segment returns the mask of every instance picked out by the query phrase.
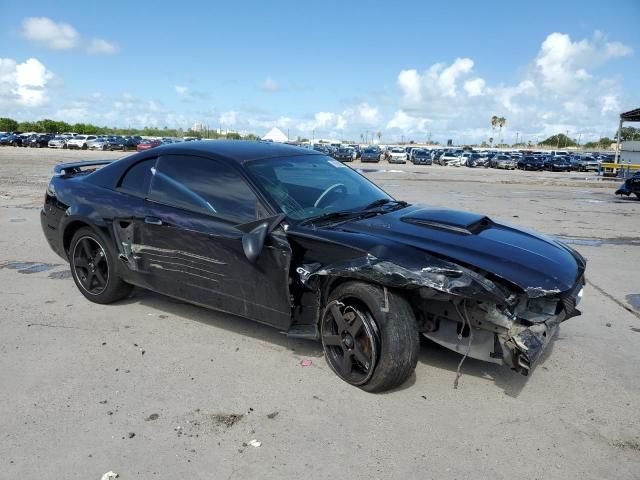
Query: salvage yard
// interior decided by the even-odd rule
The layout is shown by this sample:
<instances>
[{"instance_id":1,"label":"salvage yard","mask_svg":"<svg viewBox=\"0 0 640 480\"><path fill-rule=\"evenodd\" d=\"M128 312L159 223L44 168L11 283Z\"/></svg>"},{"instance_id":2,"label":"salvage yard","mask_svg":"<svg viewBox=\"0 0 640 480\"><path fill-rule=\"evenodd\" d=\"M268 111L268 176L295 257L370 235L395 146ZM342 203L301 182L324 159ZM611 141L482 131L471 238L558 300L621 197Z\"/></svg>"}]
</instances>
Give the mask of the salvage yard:
<instances>
[{"instance_id":1,"label":"salvage yard","mask_svg":"<svg viewBox=\"0 0 640 480\"><path fill-rule=\"evenodd\" d=\"M564 322L532 375L528 379L499 366L467 358L458 389L452 388L460 356L424 339L415 375L399 389L383 394L369 394L340 381L325 363L320 344L291 338L247 320L203 309L138 289L127 300L108 307L87 302L73 283L67 264L50 250L41 231L39 211L51 169L57 162L121 157L123 152L59 151L0 147L0 465L2 478L98 479L107 471L117 472L121 478L443 478L637 479L640 466L640 292L636 262L640 249L640 200L614 197L619 182L600 179L591 173L497 171L492 169L355 163L350 164L398 199L487 214L491 218L560 237L589 259L582 315Z\"/></svg>"}]
</instances>

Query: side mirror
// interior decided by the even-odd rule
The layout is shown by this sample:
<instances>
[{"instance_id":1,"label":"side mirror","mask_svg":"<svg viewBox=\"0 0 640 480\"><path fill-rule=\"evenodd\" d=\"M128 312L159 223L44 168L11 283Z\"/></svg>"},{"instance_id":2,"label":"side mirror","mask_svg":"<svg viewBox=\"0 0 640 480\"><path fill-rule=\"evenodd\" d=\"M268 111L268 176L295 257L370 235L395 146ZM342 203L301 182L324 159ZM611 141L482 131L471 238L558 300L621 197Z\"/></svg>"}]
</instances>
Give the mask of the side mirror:
<instances>
[{"instance_id":1,"label":"side mirror","mask_svg":"<svg viewBox=\"0 0 640 480\"><path fill-rule=\"evenodd\" d=\"M264 222L242 236L242 241L243 249L246 257L251 263L255 263L261 252L268 232L268 224Z\"/></svg>"},{"instance_id":2,"label":"side mirror","mask_svg":"<svg viewBox=\"0 0 640 480\"><path fill-rule=\"evenodd\" d=\"M246 233L242 236L242 244L245 255L248 261L252 263L256 262L263 248L266 237L269 234L280 224L285 217L283 213L278 215L271 217L236 226L236 228Z\"/></svg>"}]
</instances>

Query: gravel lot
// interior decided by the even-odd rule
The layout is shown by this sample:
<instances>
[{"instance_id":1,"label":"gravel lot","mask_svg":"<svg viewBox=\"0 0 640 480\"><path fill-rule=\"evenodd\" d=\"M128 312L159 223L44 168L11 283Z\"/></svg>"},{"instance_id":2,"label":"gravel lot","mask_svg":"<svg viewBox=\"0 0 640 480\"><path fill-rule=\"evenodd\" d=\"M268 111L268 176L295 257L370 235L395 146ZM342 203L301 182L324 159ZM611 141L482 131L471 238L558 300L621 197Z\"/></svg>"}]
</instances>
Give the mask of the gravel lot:
<instances>
[{"instance_id":1,"label":"gravel lot","mask_svg":"<svg viewBox=\"0 0 640 480\"><path fill-rule=\"evenodd\" d=\"M50 250L40 230L39 209L52 166L59 161L119 157L122 153L5 148L0 153L0 477L22 479L100 479L105 472L116 471L122 479L299 478L351 478L640 479L640 297L637 262L640 251L640 201L617 199L613 194L618 182L599 181L591 174L507 171L429 166L365 165L366 175L398 198L487 214L496 219L564 237L589 259L583 314L564 323L542 362L528 379L500 367L470 359L465 362L459 389L452 389L458 355L424 341L415 376L398 390L374 396L340 382L324 362L319 344L296 340L246 320L190 306L138 289L128 300L112 306L91 305L76 289L65 263ZM311 366L302 367L302 359L311 359Z\"/></svg>"}]
</instances>

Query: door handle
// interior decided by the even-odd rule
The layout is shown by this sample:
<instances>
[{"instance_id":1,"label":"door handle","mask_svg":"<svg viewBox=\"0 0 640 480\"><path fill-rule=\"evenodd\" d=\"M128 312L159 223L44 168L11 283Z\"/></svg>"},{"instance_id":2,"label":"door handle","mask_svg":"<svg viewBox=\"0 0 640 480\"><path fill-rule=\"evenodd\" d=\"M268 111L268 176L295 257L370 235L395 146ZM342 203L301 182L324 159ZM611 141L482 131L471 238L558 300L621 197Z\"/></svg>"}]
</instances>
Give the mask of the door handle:
<instances>
[{"instance_id":1,"label":"door handle","mask_svg":"<svg viewBox=\"0 0 640 480\"><path fill-rule=\"evenodd\" d=\"M163 223L161 219L157 217L150 216L146 216L144 220L146 224L157 225L162 225Z\"/></svg>"}]
</instances>

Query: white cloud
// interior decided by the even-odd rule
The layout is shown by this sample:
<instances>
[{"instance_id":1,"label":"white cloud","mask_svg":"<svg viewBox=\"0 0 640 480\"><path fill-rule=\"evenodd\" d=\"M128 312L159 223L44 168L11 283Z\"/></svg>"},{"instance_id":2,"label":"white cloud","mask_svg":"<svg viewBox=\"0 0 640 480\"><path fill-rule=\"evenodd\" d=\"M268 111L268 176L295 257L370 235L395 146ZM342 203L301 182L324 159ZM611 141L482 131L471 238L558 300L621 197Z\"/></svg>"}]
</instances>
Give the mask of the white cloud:
<instances>
[{"instance_id":1,"label":"white cloud","mask_svg":"<svg viewBox=\"0 0 640 480\"><path fill-rule=\"evenodd\" d=\"M89 43L87 48L87 52L91 54L114 54L118 52L118 47L114 44L107 41L103 39L97 38L92 38Z\"/></svg>"},{"instance_id":2,"label":"white cloud","mask_svg":"<svg viewBox=\"0 0 640 480\"><path fill-rule=\"evenodd\" d=\"M471 72L475 63L470 58L459 58L454 61L452 65L444 69L438 76L438 83L445 96L454 97L456 96L456 83L459 78Z\"/></svg>"},{"instance_id":3,"label":"white cloud","mask_svg":"<svg viewBox=\"0 0 640 480\"><path fill-rule=\"evenodd\" d=\"M58 22L46 17L29 17L24 19L22 26L22 33L23 37L32 42L53 50L70 50L84 48L88 54L117 54L118 48L115 44L100 38L83 38L74 27L66 23Z\"/></svg>"},{"instance_id":4,"label":"white cloud","mask_svg":"<svg viewBox=\"0 0 640 480\"><path fill-rule=\"evenodd\" d=\"M219 120L219 121L223 126L228 127L234 126L237 122L238 116L238 112L234 111L227 111L220 115Z\"/></svg>"},{"instance_id":5,"label":"white cloud","mask_svg":"<svg viewBox=\"0 0 640 480\"><path fill-rule=\"evenodd\" d=\"M575 136L580 132L583 140L614 130L617 124L616 117L619 112L636 104L639 100L637 92L622 93L622 86L618 78L599 68L613 59L626 57L634 53L630 47L619 42L609 40L602 33L596 32L590 39L573 39L564 33L552 33L543 38L537 55L521 70L520 78L510 82L489 83L483 78L473 75L475 64L470 58L459 58L450 63L437 63L426 67L421 74L418 69L402 69L398 75L399 107L387 124L387 128L401 130L405 133L418 130L420 119L431 119L428 130L441 139L451 138L477 142L487 139L491 134L490 119L492 115L504 116L508 120L503 132L505 140L514 142L516 132L531 139L566 131Z\"/></svg>"},{"instance_id":6,"label":"white cloud","mask_svg":"<svg viewBox=\"0 0 640 480\"><path fill-rule=\"evenodd\" d=\"M79 34L71 25L64 23L57 23L46 17L29 17L24 20L22 24L22 34L27 39L51 49L58 50L67 50L72 49L77 45L79 38Z\"/></svg>"},{"instance_id":7,"label":"white cloud","mask_svg":"<svg viewBox=\"0 0 640 480\"><path fill-rule=\"evenodd\" d=\"M421 89L421 80L419 75L415 69L411 69L409 70L402 70L398 76L398 84L402 91L406 101L413 103L417 103L422 100Z\"/></svg>"},{"instance_id":8,"label":"white cloud","mask_svg":"<svg viewBox=\"0 0 640 480\"><path fill-rule=\"evenodd\" d=\"M177 94L182 96L188 94L188 87L179 85L175 85L175 90Z\"/></svg>"},{"instance_id":9,"label":"white cloud","mask_svg":"<svg viewBox=\"0 0 640 480\"><path fill-rule=\"evenodd\" d=\"M270 92L275 92L280 90L280 87L278 83L270 77L267 77L263 82L261 87L263 91Z\"/></svg>"},{"instance_id":10,"label":"white cloud","mask_svg":"<svg viewBox=\"0 0 640 480\"><path fill-rule=\"evenodd\" d=\"M432 121L426 118L413 116L401 110L397 110L394 114L390 121L387 124L386 129L398 129L408 133L425 132L427 129L427 125Z\"/></svg>"},{"instance_id":11,"label":"white cloud","mask_svg":"<svg viewBox=\"0 0 640 480\"><path fill-rule=\"evenodd\" d=\"M440 98L444 97L455 98L458 94L458 81L473 72L474 61L469 58L457 58L449 65L438 63L431 65L423 74L419 74L415 69L402 70L398 75L397 82L403 95L403 102L405 106L409 107L418 105L435 97ZM476 78L465 84L465 92L471 90L474 95L479 95L478 88L483 80Z\"/></svg>"},{"instance_id":12,"label":"white cloud","mask_svg":"<svg viewBox=\"0 0 640 480\"><path fill-rule=\"evenodd\" d=\"M541 75L544 86L555 91L575 90L580 88L580 81L591 78L590 70L613 58L628 56L632 54L631 48L619 42L608 42L600 32L596 32L591 41L585 39L578 41L572 41L569 35L555 32L548 35L542 44L535 62L537 72Z\"/></svg>"},{"instance_id":13,"label":"white cloud","mask_svg":"<svg viewBox=\"0 0 640 480\"><path fill-rule=\"evenodd\" d=\"M379 109L371 106L367 102L359 104L357 108L358 117L364 124L374 125L380 122L381 116Z\"/></svg>"},{"instance_id":14,"label":"white cloud","mask_svg":"<svg viewBox=\"0 0 640 480\"><path fill-rule=\"evenodd\" d=\"M481 78L476 78L469 80L464 83L464 89L470 97L483 95L484 93L486 82Z\"/></svg>"},{"instance_id":15,"label":"white cloud","mask_svg":"<svg viewBox=\"0 0 640 480\"><path fill-rule=\"evenodd\" d=\"M53 74L38 60L34 58L30 58L22 63L18 63L14 60L9 58L0 58L0 105L5 107L13 105L17 105L27 107L37 107L47 103L48 99L46 87L49 81L53 78Z\"/></svg>"},{"instance_id":16,"label":"white cloud","mask_svg":"<svg viewBox=\"0 0 640 480\"><path fill-rule=\"evenodd\" d=\"M298 128L300 131L307 132L314 130L321 130L344 129L346 126L346 120L343 115L337 115L331 112L316 112L312 120L305 121L298 123Z\"/></svg>"},{"instance_id":17,"label":"white cloud","mask_svg":"<svg viewBox=\"0 0 640 480\"><path fill-rule=\"evenodd\" d=\"M602 115L606 115L608 113L620 113L620 106L618 102L618 96L614 94L603 95L601 98L600 96L601 111L600 109Z\"/></svg>"}]
</instances>

